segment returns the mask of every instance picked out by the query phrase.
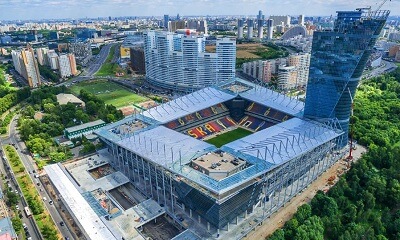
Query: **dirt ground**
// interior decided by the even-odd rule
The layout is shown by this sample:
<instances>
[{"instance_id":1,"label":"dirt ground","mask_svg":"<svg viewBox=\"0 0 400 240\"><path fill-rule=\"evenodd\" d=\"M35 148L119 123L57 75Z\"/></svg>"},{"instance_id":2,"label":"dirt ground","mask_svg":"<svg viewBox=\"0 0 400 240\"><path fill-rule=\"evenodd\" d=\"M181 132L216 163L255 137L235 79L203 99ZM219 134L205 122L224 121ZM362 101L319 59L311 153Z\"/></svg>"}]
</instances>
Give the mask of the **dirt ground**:
<instances>
[{"instance_id":1,"label":"dirt ground","mask_svg":"<svg viewBox=\"0 0 400 240\"><path fill-rule=\"evenodd\" d=\"M264 222L264 224L257 228L252 232L244 239L249 240L257 239L258 240L264 239L278 229L283 227L286 221L290 220L294 214L297 210L297 208L305 203L309 203L315 195L318 190L322 190L325 191L332 187L327 184L328 180L331 176L336 176L335 183L338 181L338 171L342 170L347 164L344 160L340 160L326 171L322 175L300 194L292 198L290 202L286 203L285 206L278 210L276 213L272 214L269 220ZM354 161L358 160L362 154L366 152L365 148L357 144L357 149L353 151Z\"/></svg>"}]
</instances>

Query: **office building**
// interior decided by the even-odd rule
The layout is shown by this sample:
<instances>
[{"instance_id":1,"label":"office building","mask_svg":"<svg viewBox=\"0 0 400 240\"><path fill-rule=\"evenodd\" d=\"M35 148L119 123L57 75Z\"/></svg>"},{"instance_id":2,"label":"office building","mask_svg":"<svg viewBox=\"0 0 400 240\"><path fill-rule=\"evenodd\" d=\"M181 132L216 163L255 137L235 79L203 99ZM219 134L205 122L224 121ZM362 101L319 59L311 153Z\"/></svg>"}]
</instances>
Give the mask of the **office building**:
<instances>
[{"instance_id":1,"label":"office building","mask_svg":"<svg viewBox=\"0 0 400 240\"><path fill-rule=\"evenodd\" d=\"M164 30L168 30L168 25L169 27L168 23L169 25L169 15L164 15L163 25L164 29Z\"/></svg>"},{"instance_id":2,"label":"office building","mask_svg":"<svg viewBox=\"0 0 400 240\"><path fill-rule=\"evenodd\" d=\"M30 87L33 88L39 87L41 85L41 81L39 71L38 64L36 59L34 55L34 50L30 47L19 50L13 50L12 53L11 53L15 69L19 74L23 76L25 80L27 80Z\"/></svg>"},{"instance_id":3,"label":"office building","mask_svg":"<svg viewBox=\"0 0 400 240\"><path fill-rule=\"evenodd\" d=\"M251 40L253 37L254 20L255 19L248 19L247 22L247 39Z\"/></svg>"},{"instance_id":4,"label":"office building","mask_svg":"<svg viewBox=\"0 0 400 240\"><path fill-rule=\"evenodd\" d=\"M218 39L216 42L216 53L211 53L205 52L205 36L177 34L167 32L149 31L145 35L145 41L144 45L146 74L148 81L154 84L165 88L186 91L216 84L230 80L235 76L235 66L236 44L235 40L228 38Z\"/></svg>"},{"instance_id":5,"label":"office building","mask_svg":"<svg viewBox=\"0 0 400 240\"><path fill-rule=\"evenodd\" d=\"M307 117L322 122L334 119L338 119L341 127L345 133L343 141L339 144L344 147L347 143L349 127L349 123L352 100L354 98L357 86L372 50L389 14L388 10L372 11L369 12L361 9L356 11L338 11L334 26L331 31L315 31L313 35L313 40L311 54L310 72L308 81L304 114Z\"/></svg>"}]
</instances>

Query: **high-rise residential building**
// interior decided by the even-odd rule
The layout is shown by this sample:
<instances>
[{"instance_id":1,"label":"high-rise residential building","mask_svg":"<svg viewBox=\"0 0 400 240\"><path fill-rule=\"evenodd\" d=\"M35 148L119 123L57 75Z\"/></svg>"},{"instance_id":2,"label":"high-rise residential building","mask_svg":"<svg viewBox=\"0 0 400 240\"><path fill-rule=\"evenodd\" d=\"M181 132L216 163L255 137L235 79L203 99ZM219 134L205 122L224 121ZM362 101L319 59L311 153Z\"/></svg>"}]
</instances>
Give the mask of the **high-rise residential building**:
<instances>
[{"instance_id":1,"label":"high-rise residential building","mask_svg":"<svg viewBox=\"0 0 400 240\"><path fill-rule=\"evenodd\" d=\"M270 40L273 38L273 32L274 20L272 19L268 19L267 22L267 39Z\"/></svg>"},{"instance_id":2,"label":"high-rise residential building","mask_svg":"<svg viewBox=\"0 0 400 240\"><path fill-rule=\"evenodd\" d=\"M318 121L323 122L333 119L338 119L342 129L345 133L344 140L338 144L342 147L347 144L352 99L354 98L357 86L372 50L389 14L388 10L370 11L361 10L352 11L338 11L334 26L331 31L316 31L313 35L309 80L307 85L307 89L304 116Z\"/></svg>"},{"instance_id":3,"label":"high-rise residential building","mask_svg":"<svg viewBox=\"0 0 400 240\"><path fill-rule=\"evenodd\" d=\"M174 32L179 29L185 29L186 27L186 21L182 20L177 20L179 21L169 21L168 26L168 31L170 32Z\"/></svg>"},{"instance_id":4,"label":"high-rise residential building","mask_svg":"<svg viewBox=\"0 0 400 240\"><path fill-rule=\"evenodd\" d=\"M299 15L298 21L298 25L304 26L304 15Z\"/></svg>"},{"instance_id":5,"label":"high-rise residential building","mask_svg":"<svg viewBox=\"0 0 400 240\"><path fill-rule=\"evenodd\" d=\"M43 66L44 65L48 65L47 56L47 52L50 50L47 48L36 48L35 51L36 49L36 54L38 63Z\"/></svg>"},{"instance_id":6,"label":"high-rise residential building","mask_svg":"<svg viewBox=\"0 0 400 240\"><path fill-rule=\"evenodd\" d=\"M77 76L77 69L75 55L73 54L68 54L69 61L71 69L71 74L75 76L76 74Z\"/></svg>"},{"instance_id":7,"label":"high-rise residential building","mask_svg":"<svg viewBox=\"0 0 400 240\"><path fill-rule=\"evenodd\" d=\"M60 56L58 58L59 72L61 77L64 78L68 77L72 75L71 69L70 60L67 54L60 54Z\"/></svg>"},{"instance_id":8,"label":"high-rise residential building","mask_svg":"<svg viewBox=\"0 0 400 240\"><path fill-rule=\"evenodd\" d=\"M290 27L291 17L288 15L284 15L286 16L271 16L268 18L273 20L273 24L275 24L272 26L282 25L286 27Z\"/></svg>"},{"instance_id":9,"label":"high-rise residential building","mask_svg":"<svg viewBox=\"0 0 400 240\"><path fill-rule=\"evenodd\" d=\"M58 54L53 50L49 50L47 53L47 60L48 64L52 70L56 70L59 69L58 62Z\"/></svg>"},{"instance_id":10,"label":"high-rise residential building","mask_svg":"<svg viewBox=\"0 0 400 240\"><path fill-rule=\"evenodd\" d=\"M237 37L238 39L242 39L243 37L243 36L244 20L242 19L238 19L238 33Z\"/></svg>"},{"instance_id":11,"label":"high-rise residential building","mask_svg":"<svg viewBox=\"0 0 400 240\"><path fill-rule=\"evenodd\" d=\"M257 38L262 39L263 37L263 27L264 21L263 19L259 19L258 21L257 19L257 25L258 33Z\"/></svg>"},{"instance_id":12,"label":"high-rise residential building","mask_svg":"<svg viewBox=\"0 0 400 240\"><path fill-rule=\"evenodd\" d=\"M199 25L197 29L198 32L203 33L205 34L203 35L208 35L208 30L207 21L205 20L200 20Z\"/></svg>"},{"instance_id":13,"label":"high-rise residential building","mask_svg":"<svg viewBox=\"0 0 400 240\"><path fill-rule=\"evenodd\" d=\"M185 91L189 91L193 89L198 89L216 84L233 79L235 75L236 41L229 38L216 39L216 53L205 52L205 36L193 35L176 34L167 32L149 31L144 34L145 38L145 42L144 46L146 75L148 81L154 84L165 88Z\"/></svg>"},{"instance_id":14,"label":"high-rise residential building","mask_svg":"<svg viewBox=\"0 0 400 240\"><path fill-rule=\"evenodd\" d=\"M30 47L17 51L13 50L11 55L12 55L13 62L15 67L15 70L27 80L30 87L33 88L39 87L41 85L41 81L39 71L38 65L35 57L33 49Z\"/></svg>"},{"instance_id":15,"label":"high-rise residential building","mask_svg":"<svg viewBox=\"0 0 400 240\"><path fill-rule=\"evenodd\" d=\"M89 41L87 42L79 42L71 43L69 46L69 51L75 55L76 59L77 62L84 65L91 59L92 55L91 43Z\"/></svg>"},{"instance_id":16,"label":"high-rise residential building","mask_svg":"<svg viewBox=\"0 0 400 240\"><path fill-rule=\"evenodd\" d=\"M287 59L287 66L293 66L296 68L297 74L296 84L295 87L297 88L306 86L308 81L310 62L310 56L312 56L308 53L304 53L302 54L294 54L290 55Z\"/></svg>"},{"instance_id":17,"label":"high-rise residential building","mask_svg":"<svg viewBox=\"0 0 400 240\"><path fill-rule=\"evenodd\" d=\"M280 65L278 69L278 88L282 90L292 89L296 87L297 83L297 77L298 73L296 67L294 66L288 66Z\"/></svg>"},{"instance_id":18,"label":"high-rise residential building","mask_svg":"<svg viewBox=\"0 0 400 240\"><path fill-rule=\"evenodd\" d=\"M248 39L252 39L253 37L254 20L255 19L248 19L247 22L247 29L248 27L247 32L248 30L247 37Z\"/></svg>"}]
</instances>

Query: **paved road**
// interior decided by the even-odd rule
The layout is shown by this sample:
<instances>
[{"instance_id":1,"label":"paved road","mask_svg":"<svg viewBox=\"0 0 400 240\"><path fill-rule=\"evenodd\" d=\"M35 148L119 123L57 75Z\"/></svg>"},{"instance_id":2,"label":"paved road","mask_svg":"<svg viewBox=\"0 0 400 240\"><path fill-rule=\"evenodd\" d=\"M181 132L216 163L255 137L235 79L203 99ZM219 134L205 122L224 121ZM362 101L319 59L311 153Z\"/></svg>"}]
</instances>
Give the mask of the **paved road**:
<instances>
[{"instance_id":1,"label":"paved road","mask_svg":"<svg viewBox=\"0 0 400 240\"><path fill-rule=\"evenodd\" d=\"M16 130L16 119L10 123L10 136L2 141L5 144L14 144L18 148L17 151L26 169L26 171L30 172L29 176L35 184L36 177L35 179L34 175L33 170L38 171L37 167L30 155L26 147L24 141L20 140L18 132ZM64 227L60 226L59 222L64 221L61 217L59 212L54 206L49 204L49 200L57 200L51 198L45 190L41 182L39 187L36 183L35 186L40 195L41 199L46 198L45 205L57 227L63 236L63 237L67 237L72 240L73 238L68 228L64 226ZM42 191L39 190L42 189Z\"/></svg>"}]
</instances>

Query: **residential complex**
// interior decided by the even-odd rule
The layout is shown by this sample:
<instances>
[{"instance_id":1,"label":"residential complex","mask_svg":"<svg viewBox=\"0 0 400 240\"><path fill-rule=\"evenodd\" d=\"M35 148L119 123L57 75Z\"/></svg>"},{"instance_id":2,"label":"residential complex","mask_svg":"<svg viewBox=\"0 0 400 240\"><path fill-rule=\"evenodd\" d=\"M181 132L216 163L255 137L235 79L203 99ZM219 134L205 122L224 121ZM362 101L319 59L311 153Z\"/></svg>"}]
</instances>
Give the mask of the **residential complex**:
<instances>
[{"instance_id":1,"label":"residential complex","mask_svg":"<svg viewBox=\"0 0 400 240\"><path fill-rule=\"evenodd\" d=\"M13 50L11 53L15 70L27 80L30 87L33 88L39 87L41 85L41 81L38 66L38 64L34 55L34 53L33 48L29 47L19 50Z\"/></svg>"},{"instance_id":2,"label":"residential complex","mask_svg":"<svg viewBox=\"0 0 400 240\"><path fill-rule=\"evenodd\" d=\"M254 78L266 83L270 83L273 77L276 77L277 81L278 88L282 90L295 89L293 88L305 87L307 84L309 72L310 54L306 53L301 54L293 54L286 58L282 58L267 60L258 60L250 62L244 63L242 66L242 72Z\"/></svg>"},{"instance_id":3,"label":"residential complex","mask_svg":"<svg viewBox=\"0 0 400 240\"><path fill-rule=\"evenodd\" d=\"M205 37L201 35L193 34L186 35L182 34L177 34L166 32L150 31L144 34L145 40L144 47L145 51L146 75L147 80L156 85L169 89L184 91L189 91L193 89L198 89L234 79L235 73L236 43L234 39L226 38L216 40L216 53L211 53L205 52Z\"/></svg>"}]
</instances>

